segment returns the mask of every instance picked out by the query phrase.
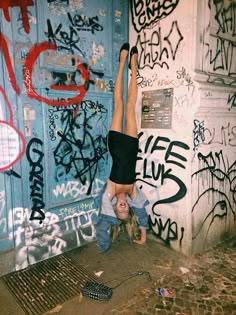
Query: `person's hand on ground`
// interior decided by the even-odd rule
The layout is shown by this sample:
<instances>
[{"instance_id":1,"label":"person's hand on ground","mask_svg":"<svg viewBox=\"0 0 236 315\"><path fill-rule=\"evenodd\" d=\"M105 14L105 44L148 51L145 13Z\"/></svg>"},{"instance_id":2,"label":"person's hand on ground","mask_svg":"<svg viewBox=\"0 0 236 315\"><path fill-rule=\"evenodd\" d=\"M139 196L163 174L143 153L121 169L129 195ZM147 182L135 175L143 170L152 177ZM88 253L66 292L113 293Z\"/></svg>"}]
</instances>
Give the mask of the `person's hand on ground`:
<instances>
[{"instance_id":1,"label":"person's hand on ground","mask_svg":"<svg viewBox=\"0 0 236 315\"><path fill-rule=\"evenodd\" d=\"M142 245L146 244L146 230L145 229L141 229L141 236L139 240L134 240L134 242L140 245Z\"/></svg>"}]
</instances>

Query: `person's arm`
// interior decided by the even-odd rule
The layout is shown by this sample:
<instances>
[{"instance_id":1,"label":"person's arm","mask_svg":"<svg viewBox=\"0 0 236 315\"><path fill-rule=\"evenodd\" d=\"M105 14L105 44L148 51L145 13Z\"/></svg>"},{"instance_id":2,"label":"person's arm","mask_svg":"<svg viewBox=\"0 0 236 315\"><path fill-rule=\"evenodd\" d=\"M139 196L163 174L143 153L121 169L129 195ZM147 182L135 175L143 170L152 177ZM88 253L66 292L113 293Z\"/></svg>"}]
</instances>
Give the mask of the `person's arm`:
<instances>
[{"instance_id":1,"label":"person's arm","mask_svg":"<svg viewBox=\"0 0 236 315\"><path fill-rule=\"evenodd\" d=\"M139 189L135 184L134 187L133 192L130 198L128 195L127 198L126 198L129 205L133 210L135 215L136 215L140 230L141 229L147 229L148 227L148 215L146 209L146 207L149 203L143 191Z\"/></svg>"},{"instance_id":2,"label":"person's arm","mask_svg":"<svg viewBox=\"0 0 236 315\"><path fill-rule=\"evenodd\" d=\"M97 242L98 244L100 253L107 251L109 249L111 240L110 239L110 235L109 228L110 230L110 225L115 225L118 223L116 215L112 206L107 187L105 187L105 190L103 190L101 198L101 203L99 209L99 214L97 223L95 225Z\"/></svg>"}]
</instances>

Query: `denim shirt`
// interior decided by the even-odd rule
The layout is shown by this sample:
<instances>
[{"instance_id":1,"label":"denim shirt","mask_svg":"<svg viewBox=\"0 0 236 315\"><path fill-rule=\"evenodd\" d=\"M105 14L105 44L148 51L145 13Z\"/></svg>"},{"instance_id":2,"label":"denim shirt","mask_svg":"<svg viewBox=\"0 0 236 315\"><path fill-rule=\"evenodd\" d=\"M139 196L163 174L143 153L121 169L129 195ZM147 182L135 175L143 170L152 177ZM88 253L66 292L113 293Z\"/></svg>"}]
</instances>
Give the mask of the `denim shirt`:
<instances>
[{"instance_id":1,"label":"denim shirt","mask_svg":"<svg viewBox=\"0 0 236 315\"><path fill-rule=\"evenodd\" d=\"M110 225L118 225L118 220L113 207L117 200L116 196L111 201L109 196L106 190L106 185L105 185L101 195L97 200L99 209L100 207L100 212L97 223L95 224L97 240L100 252L104 252L108 250L111 242L110 237ZM148 229L148 216L145 208L149 203L145 195L142 190L140 190L136 185L136 190L137 192L135 198L131 199L127 194L126 196L126 200L128 204L133 210L137 218L138 224L140 229Z\"/></svg>"}]
</instances>

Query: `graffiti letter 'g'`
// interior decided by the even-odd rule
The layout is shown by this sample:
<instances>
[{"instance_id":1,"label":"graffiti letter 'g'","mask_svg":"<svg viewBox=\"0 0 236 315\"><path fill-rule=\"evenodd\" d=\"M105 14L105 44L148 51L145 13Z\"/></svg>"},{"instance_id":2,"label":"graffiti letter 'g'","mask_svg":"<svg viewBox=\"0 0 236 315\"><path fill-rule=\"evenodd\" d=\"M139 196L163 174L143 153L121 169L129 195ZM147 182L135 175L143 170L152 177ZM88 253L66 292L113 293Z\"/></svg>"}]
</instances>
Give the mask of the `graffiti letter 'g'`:
<instances>
[{"instance_id":1,"label":"graffiti letter 'g'","mask_svg":"<svg viewBox=\"0 0 236 315\"><path fill-rule=\"evenodd\" d=\"M42 43L34 45L31 49L26 59L25 64L23 71L24 77L24 81L27 91L28 96L37 100L44 102L50 106L66 106L80 103L84 96L86 92L86 85L89 79L89 73L83 64L78 64L77 68L85 82L84 85L76 86L60 86L60 91L63 87L64 90L76 91L80 91L78 95L69 99L57 100L53 99L49 99L38 94L34 88L32 83L32 79L33 67L37 60L41 52L48 50L57 50L56 45L48 42L42 42ZM57 86L51 84L51 89L57 89Z\"/></svg>"}]
</instances>

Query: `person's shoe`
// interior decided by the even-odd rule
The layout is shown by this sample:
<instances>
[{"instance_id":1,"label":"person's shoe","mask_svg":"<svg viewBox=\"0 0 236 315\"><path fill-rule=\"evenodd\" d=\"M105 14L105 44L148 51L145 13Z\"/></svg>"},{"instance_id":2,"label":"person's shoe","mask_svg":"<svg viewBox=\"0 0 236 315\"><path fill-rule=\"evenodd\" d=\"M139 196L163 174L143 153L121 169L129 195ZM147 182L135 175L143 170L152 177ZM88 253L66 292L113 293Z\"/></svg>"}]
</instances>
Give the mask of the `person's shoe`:
<instances>
[{"instance_id":1,"label":"person's shoe","mask_svg":"<svg viewBox=\"0 0 236 315\"><path fill-rule=\"evenodd\" d=\"M119 62L120 60L120 55L123 50L129 51L129 47L130 47L129 43L124 43L121 48L120 50L119 57Z\"/></svg>"},{"instance_id":2,"label":"person's shoe","mask_svg":"<svg viewBox=\"0 0 236 315\"><path fill-rule=\"evenodd\" d=\"M138 54L138 51L136 46L133 46L131 49L130 54L130 58L129 67L128 65L129 69L131 69L131 61L132 57L134 54Z\"/></svg>"}]
</instances>

